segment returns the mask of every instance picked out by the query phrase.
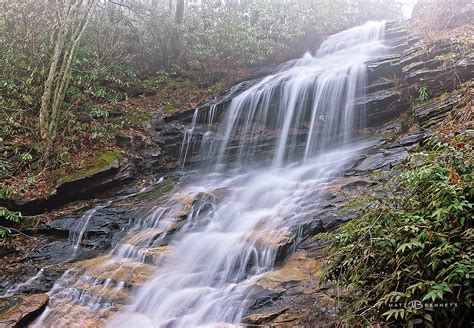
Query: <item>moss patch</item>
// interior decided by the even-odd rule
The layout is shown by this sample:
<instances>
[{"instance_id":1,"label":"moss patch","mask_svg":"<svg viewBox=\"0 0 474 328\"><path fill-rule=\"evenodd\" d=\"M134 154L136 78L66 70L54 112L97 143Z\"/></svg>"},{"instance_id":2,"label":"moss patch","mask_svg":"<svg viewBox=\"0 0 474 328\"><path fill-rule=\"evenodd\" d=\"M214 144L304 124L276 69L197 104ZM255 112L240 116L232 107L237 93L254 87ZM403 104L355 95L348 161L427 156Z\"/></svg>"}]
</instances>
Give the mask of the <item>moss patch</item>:
<instances>
[{"instance_id":1,"label":"moss patch","mask_svg":"<svg viewBox=\"0 0 474 328\"><path fill-rule=\"evenodd\" d=\"M129 112L125 114L123 120L126 126L128 126L134 128L140 128L144 122L151 120L152 116L150 113L146 112L134 111L136 112Z\"/></svg>"},{"instance_id":2,"label":"moss patch","mask_svg":"<svg viewBox=\"0 0 474 328\"><path fill-rule=\"evenodd\" d=\"M168 193L172 190L173 186L174 185L170 182L164 182L163 184L148 192L138 195L137 198L139 200L145 200L153 198L156 198Z\"/></svg>"},{"instance_id":3,"label":"moss patch","mask_svg":"<svg viewBox=\"0 0 474 328\"><path fill-rule=\"evenodd\" d=\"M163 110L164 113L167 114L172 114L175 110L175 106L174 108L173 104L168 104L168 106L167 104Z\"/></svg>"},{"instance_id":4,"label":"moss patch","mask_svg":"<svg viewBox=\"0 0 474 328\"><path fill-rule=\"evenodd\" d=\"M82 171L74 173L63 178L59 181L60 185L62 183L69 182L81 179L88 176L98 173L120 157L123 152L116 150L109 150L100 154L97 159L93 162L91 164L88 168Z\"/></svg>"}]
</instances>

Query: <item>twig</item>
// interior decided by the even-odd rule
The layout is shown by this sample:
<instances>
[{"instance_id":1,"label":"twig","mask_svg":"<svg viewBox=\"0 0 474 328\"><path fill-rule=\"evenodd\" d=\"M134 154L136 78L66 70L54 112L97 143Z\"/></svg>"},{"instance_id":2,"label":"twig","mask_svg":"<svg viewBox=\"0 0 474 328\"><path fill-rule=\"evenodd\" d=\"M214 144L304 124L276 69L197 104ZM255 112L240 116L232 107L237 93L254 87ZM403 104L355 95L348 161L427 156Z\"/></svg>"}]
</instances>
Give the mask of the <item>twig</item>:
<instances>
[{"instance_id":1,"label":"twig","mask_svg":"<svg viewBox=\"0 0 474 328\"><path fill-rule=\"evenodd\" d=\"M0 226L0 229L8 230L9 231L13 231L25 237L31 238L32 239L36 239L36 237L30 236L16 229L2 226Z\"/></svg>"}]
</instances>

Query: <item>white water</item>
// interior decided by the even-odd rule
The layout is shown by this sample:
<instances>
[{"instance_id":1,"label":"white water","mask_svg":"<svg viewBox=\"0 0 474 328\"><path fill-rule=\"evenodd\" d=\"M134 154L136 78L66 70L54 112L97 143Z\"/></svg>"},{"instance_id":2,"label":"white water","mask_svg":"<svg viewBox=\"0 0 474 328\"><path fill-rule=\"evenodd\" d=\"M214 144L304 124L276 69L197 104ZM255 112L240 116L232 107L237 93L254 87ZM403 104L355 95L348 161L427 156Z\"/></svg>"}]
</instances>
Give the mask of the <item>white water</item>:
<instances>
[{"instance_id":1,"label":"white water","mask_svg":"<svg viewBox=\"0 0 474 328\"><path fill-rule=\"evenodd\" d=\"M8 289L1 297L8 297L14 295L24 287L28 286L32 284L43 276L45 268L41 268L35 275L25 281L14 286Z\"/></svg>"},{"instance_id":2,"label":"white water","mask_svg":"<svg viewBox=\"0 0 474 328\"><path fill-rule=\"evenodd\" d=\"M83 216L78 220L76 227L69 232L69 238L72 244L73 244L74 252L73 256L75 256L82 242L85 233L91 219L95 214L99 210L105 208L113 202L109 201L102 205L98 205L92 208L85 212Z\"/></svg>"},{"instance_id":3,"label":"white water","mask_svg":"<svg viewBox=\"0 0 474 328\"><path fill-rule=\"evenodd\" d=\"M233 99L218 130L213 132L211 128L215 118L215 108L208 114L207 131L200 146L201 156L211 160L199 174L204 177L179 188L166 200L155 206L135 224L105 262L88 269L71 283L71 273L67 273L50 293L51 303L46 313L37 321L36 326L82 326L88 319L105 317L109 327L214 327L226 324L238 325L251 302L253 286L262 274L272 270L282 251L291 252L300 240L302 223L314 217L323 189L344 172L351 160L367 146L362 143L351 143L353 127L362 116L355 113L354 101L365 91L365 62L383 51L384 23L371 22L327 38L314 58L309 54L284 66L281 71L268 77ZM96 272L112 264L133 269L143 266L150 251L159 249L168 244L167 251L151 261L155 272L138 291L130 305L115 309L115 304L76 290L85 283L105 289L110 288L119 293L127 282L111 274L105 281ZM181 152L185 160L193 153L199 112L196 112L191 128L186 132ZM106 315L107 308L121 312L110 320ZM79 305L63 314L57 310L70 304ZM264 150L272 155L270 160L257 165L258 160L265 157ZM94 309L85 315L84 308ZM262 139L268 140L265 145L261 145Z\"/></svg>"}]
</instances>

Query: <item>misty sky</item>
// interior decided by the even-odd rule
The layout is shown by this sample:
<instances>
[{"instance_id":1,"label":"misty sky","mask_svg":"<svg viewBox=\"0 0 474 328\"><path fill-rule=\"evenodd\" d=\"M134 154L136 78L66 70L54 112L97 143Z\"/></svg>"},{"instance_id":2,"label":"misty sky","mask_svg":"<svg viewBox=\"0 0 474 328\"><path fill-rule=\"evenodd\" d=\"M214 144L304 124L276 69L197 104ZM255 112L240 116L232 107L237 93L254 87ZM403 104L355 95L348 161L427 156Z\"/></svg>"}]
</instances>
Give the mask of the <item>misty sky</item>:
<instances>
[{"instance_id":1,"label":"misty sky","mask_svg":"<svg viewBox=\"0 0 474 328\"><path fill-rule=\"evenodd\" d=\"M406 18L410 18L413 8L418 0L402 0L400 1L404 4L403 7L403 14Z\"/></svg>"}]
</instances>

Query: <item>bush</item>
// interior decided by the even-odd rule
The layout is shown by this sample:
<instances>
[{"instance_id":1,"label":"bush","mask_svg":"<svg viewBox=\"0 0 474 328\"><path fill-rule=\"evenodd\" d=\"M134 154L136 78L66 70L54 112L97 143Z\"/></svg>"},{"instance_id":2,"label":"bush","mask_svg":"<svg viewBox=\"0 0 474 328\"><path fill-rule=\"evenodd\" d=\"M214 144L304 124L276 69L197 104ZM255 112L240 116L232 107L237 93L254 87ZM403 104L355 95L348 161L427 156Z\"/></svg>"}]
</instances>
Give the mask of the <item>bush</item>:
<instances>
[{"instance_id":1,"label":"bush","mask_svg":"<svg viewBox=\"0 0 474 328\"><path fill-rule=\"evenodd\" d=\"M330 260L324 277L339 284L346 291L342 298L342 318L351 325L368 325L382 322L407 326L421 323L425 326L459 327L467 323L467 317L472 305L474 268L473 261L474 232L472 228L473 220L473 183L472 144L464 143L461 137L449 143L446 139L432 139L429 143L430 150L412 156L406 172L392 182L393 194L387 197L374 199L373 205L357 218L333 232L322 236L333 241L325 251ZM448 307L436 307L439 303ZM435 307L427 306L433 302Z\"/></svg>"}]
</instances>

